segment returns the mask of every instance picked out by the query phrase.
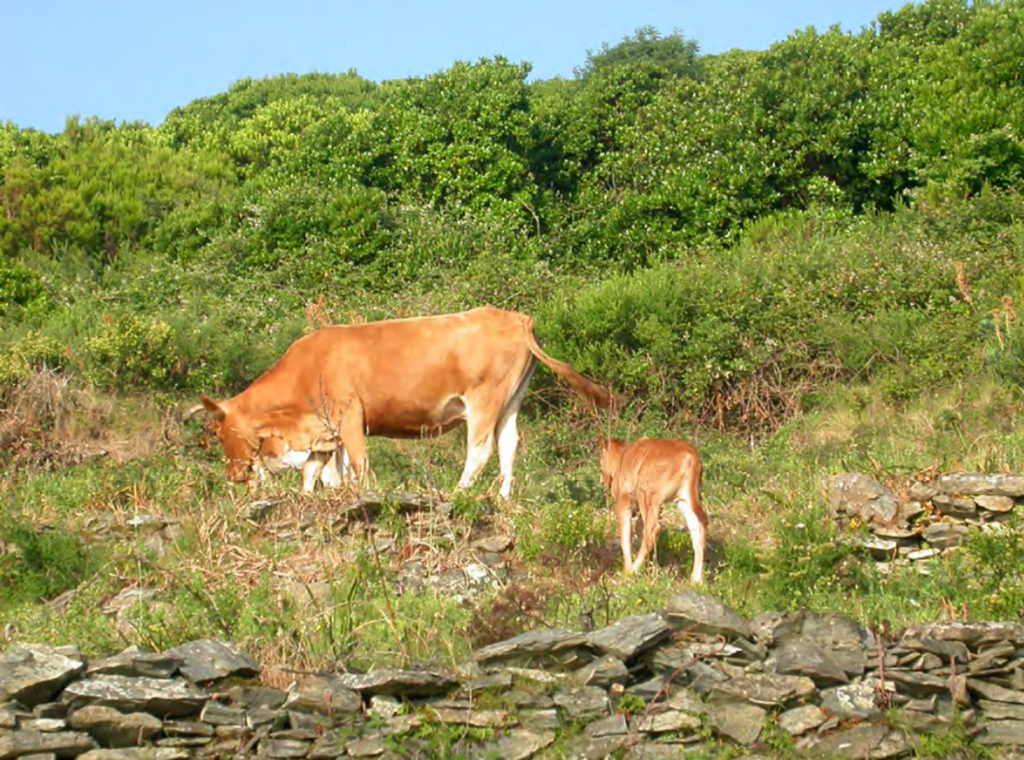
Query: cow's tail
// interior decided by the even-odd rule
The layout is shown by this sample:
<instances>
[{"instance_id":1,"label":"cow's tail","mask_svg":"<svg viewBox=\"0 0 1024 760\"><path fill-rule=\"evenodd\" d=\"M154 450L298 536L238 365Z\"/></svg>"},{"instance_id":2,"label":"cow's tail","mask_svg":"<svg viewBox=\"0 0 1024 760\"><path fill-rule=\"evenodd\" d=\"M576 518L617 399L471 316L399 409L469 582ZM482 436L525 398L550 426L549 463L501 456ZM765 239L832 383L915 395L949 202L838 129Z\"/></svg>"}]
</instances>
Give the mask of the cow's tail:
<instances>
[{"instance_id":1,"label":"cow's tail","mask_svg":"<svg viewBox=\"0 0 1024 760\"><path fill-rule=\"evenodd\" d=\"M623 396L612 391L610 387L603 386L587 378L578 372L568 363L558 360L545 353L538 343L534 331L534 323L532 318L527 316L524 325L525 338L529 349L534 356L548 367L562 380L568 383L582 396L593 402L597 407L614 411L620 410L625 404L626 400Z\"/></svg>"}]
</instances>

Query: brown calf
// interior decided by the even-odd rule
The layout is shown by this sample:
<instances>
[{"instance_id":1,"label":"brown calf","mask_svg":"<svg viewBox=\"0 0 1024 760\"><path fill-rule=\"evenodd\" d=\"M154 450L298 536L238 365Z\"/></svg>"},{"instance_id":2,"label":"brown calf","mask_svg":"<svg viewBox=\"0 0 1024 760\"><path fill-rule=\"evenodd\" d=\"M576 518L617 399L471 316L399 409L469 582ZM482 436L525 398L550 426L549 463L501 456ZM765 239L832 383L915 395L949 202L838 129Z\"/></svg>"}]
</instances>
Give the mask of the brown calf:
<instances>
[{"instance_id":1,"label":"brown calf","mask_svg":"<svg viewBox=\"0 0 1024 760\"><path fill-rule=\"evenodd\" d=\"M602 436L600 443L600 464L604 488L609 489L614 500L625 572L632 573L639 569L655 544L659 528L659 517L661 504L672 501L679 507L690 531L694 555L694 562L691 577L693 583L702 583L707 527L707 519L700 500L701 466L699 455L693 446L683 440L642 438L630 444L618 439L605 440ZM632 559L631 518L634 507L638 508L643 524L641 544L636 559Z\"/></svg>"}]
</instances>

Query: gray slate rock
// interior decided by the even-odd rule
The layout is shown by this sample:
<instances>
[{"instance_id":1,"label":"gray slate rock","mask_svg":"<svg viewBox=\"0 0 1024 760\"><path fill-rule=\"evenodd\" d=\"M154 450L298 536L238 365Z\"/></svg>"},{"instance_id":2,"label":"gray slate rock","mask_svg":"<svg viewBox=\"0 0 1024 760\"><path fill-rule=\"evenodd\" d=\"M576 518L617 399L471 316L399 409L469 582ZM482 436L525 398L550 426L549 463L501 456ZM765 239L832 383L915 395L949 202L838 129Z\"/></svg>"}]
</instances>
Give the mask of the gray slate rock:
<instances>
[{"instance_id":1,"label":"gray slate rock","mask_svg":"<svg viewBox=\"0 0 1024 760\"><path fill-rule=\"evenodd\" d=\"M986 723L983 731L977 738L978 742L984 745L1007 745L1024 746L1024 720L993 720Z\"/></svg>"},{"instance_id":2,"label":"gray slate rock","mask_svg":"<svg viewBox=\"0 0 1024 760\"><path fill-rule=\"evenodd\" d=\"M251 678L259 674L259 666L250 656L239 649L232 643L215 640L196 640L168 650L163 655L181 659L183 663L180 670L185 677L196 683L205 683L231 677Z\"/></svg>"},{"instance_id":3,"label":"gray slate rock","mask_svg":"<svg viewBox=\"0 0 1024 760\"><path fill-rule=\"evenodd\" d=\"M607 655L575 671L573 678L576 682L582 685L592 685L606 688L615 683L623 684L628 680L629 671L623 662L619 658L612 655Z\"/></svg>"},{"instance_id":4,"label":"gray slate rock","mask_svg":"<svg viewBox=\"0 0 1024 760\"><path fill-rule=\"evenodd\" d=\"M610 702L606 691L598 687L590 686L584 686L567 691L556 693L553 698L556 705L564 710L570 718L574 719L592 718L607 715L610 709Z\"/></svg>"},{"instance_id":5,"label":"gray slate rock","mask_svg":"<svg viewBox=\"0 0 1024 760\"><path fill-rule=\"evenodd\" d=\"M848 758L856 760L893 758L909 754L912 748L907 736L901 731L881 724L861 724L851 728L843 729L803 744L797 746L811 757L825 757Z\"/></svg>"},{"instance_id":6,"label":"gray slate rock","mask_svg":"<svg viewBox=\"0 0 1024 760\"><path fill-rule=\"evenodd\" d=\"M829 501L832 512L836 514L844 514L868 524L891 524L898 515L897 501L891 490L879 483L874 478L862 473L840 473L832 477L829 489Z\"/></svg>"},{"instance_id":7,"label":"gray slate rock","mask_svg":"<svg viewBox=\"0 0 1024 760\"><path fill-rule=\"evenodd\" d=\"M1009 622L997 622L989 623L950 621L940 621L912 626L905 629L901 635L900 644L907 640L932 639L963 642L969 649L976 650L983 645L1007 640L1017 646L1024 646L1024 624Z\"/></svg>"},{"instance_id":8,"label":"gray slate rock","mask_svg":"<svg viewBox=\"0 0 1024 760\"><path fill-rule=\"evenodd\" d=\"M799 736L823 724L827 720L828 716L818 705L808 704L792 708L783 712L778 715L778 724L792 736Z\"/></svg>"},{"instance_id":9,"label":"gray slate rock","mask_svg":"<svg viewBox=\"0 0 1024 760\"><path fill-rule=\"evenodd\" d=\"M672 630L663 617L655 612L650 614L626 617L606 627L591 632L587 637L587 644L606 654L611 654L623 661L628 661L644 650L653 646L668 636Z\"/></svg>"},{"instance_id":10,"label":"gray slate rock","mask_svg":"<svg viewBox=\"0 0 1024 760\"><path fill-rule=\"evenodd\" d=\"M153 653L134 646L126 649L116 655L89 663L87 671L89 675L107 674L120 675L132 677L170 678L175 675L184 663L184 659L165 653Z\"/></svg>"},{"instance_id":11,"label":"gray slate rock","mask_svg":"<svg viewBox=\"0 0 1024 760\"><path fill-rule=\"evenodd\" d=\"M445 693L458 685L458 681L448 674L430 670L414 670L382 669L364 674L340 673L332 676L342 687L367 695L380 695L429 696Z\"/></svg>"},{"instance_id":12,"label":"gray slate rock","mask_svg":"<svg viewBox=\"0 0 1024 760\"><path fill-rule=\"evenodd\" d=\"M61 695L61 701L69 705L70 709L76 710L91 704L111 707L123 713L144 712L163 717L185 717L198 715L208 695L187 681L174 679L130 678L114 675L102 675L74 682L67 686Z\"/></svg>"},{"instance_id":13,"label":"gray slate rock","mask_svg":"<svg viewBox=\"0 0 1024 760\"><path fill-rule=\"evenodd\" d=\"M750 639L750 625L731 608L716 598L693 590L688 590L669 598L664 615L669 624L676 630L725 636L726 638L741 637Z\"/></svg>"},{"instance_id":14,"label":"gray slate rock","mask_svg":"<svg viewBox=\"0 0 1024 760\"><path fill-rule=\"evenodd\" d=\"M843 718L849 718L865 719L879 717L882 711L879 705L879 695L877 689L877 681L873 680L829 688L822 690L820 704L822 709L828 713Z\"/></svg>"},{"instance_id":15,"label":"gray slate rock","mask_svg":"<svg viewBox=\"0 0 1024 760\"><path fill-rule=\"evenodd\" d=\"M87 733L97 740L101 746L109 748L124 748L137 747L147 743L163 729L163 722L148 713L139 712L124 714L113 708L99 705L88 705L76 711L70 716L70 724L73 729Z\"/></svg>"},{"instance_id":16,"label":"gray slate rock","mask_svg":"<svg viewBox=\"0 0 1024 760\"><path fill-rule=\"evenodd\" d=\"M742 745L750 745L756 741L762 729L768 713L762 708L755 705L743 703L724 703L709 706L708 720L712 727L721 734Z\"/></svg>"},{"instance_id":17,"label":"gray slate rock","mask_svg":"<svg viewBox=\"0 0 1024 760\"><path fill-rule=\"evenodd\" d=\"M50 647L35 645L22 645L0 653L0 702L12 699L27 707L50 701L55 697L66 684L84 672L85 665L82 660L66 656Z\"/></svg>"},{"instance_id":18,"label":"gray slate rock","mask_svg":"<svg viewBox=\"0 0 1024 760\"><path fill-rule=\"evenodd\" d=\"M802 638L794 638L783 643L774 654L775 669L778 674L801 675L813 679L816 684L828 684L847 683L849 679L846 672L832 655L830 651Z\"/></svg>"},{"instance_id":19,"label":"gray slate rock","mask_svg":"<svg viewBox=\"0 0 1024 760\"><path fill-rule=\"evenodd\" d=\"M358 692L351 689L335 675L323 675L307 677L294 684L283 706L289 710L326 715L330 715L336 712L355 712L361 710L363 702Z\"/></svg>"},{"instance_id":20,"label":"gray slate rock","mask_svg":"<svg viewBox=\"0 0 1024 760\"><path fill-rule=\"evenodd\" d=\"M951 473L940 476L936 481L937 489L943 493L957 495L991 495L1006 496L1015 498L1024 496L1024 474L959 473Z\"/></svg>"},{"instance_id":21,"label":"gray slate rock","mask_svg":"<svg viewBox=\"0 0 1024 760\"><path fill-rule=\"evenodd\" d=\"M587 635L562 629L549 629L528 632L503 641L486 646L474 652L473 657L476 662L487 662L500 659L552 655L570 648L582 646L587 643Z\"/></svg>"},{"instance_id":22,"label":"gray slate rock","mask_svg":"<svg viewBox=\"0 0 1024 760\"><path fill-rule=\"evenodd\" d=\"M97 743L88 735L77 731L51 732L43 732L27 730L0 736L0 760L11 760L28 756L52 753L61 757L74 757L95 748Z\"/></svg>"},{"instance_id":23,"label":"gray slate rock","mask_svg":"<svg viewBox=\"0 0 1024 760\"><path fill-rule=\"evenodd\" d=\"M809 678L802 676L753 673L735 676L713 687L712 694L716 696L723 695L759 705L772 706L783 706L791 702L809 697L817 692L816 684Z\"/></svg>"},{"instance_id":24,"label":"gray slate rock","mask_svg":"<svg viewBox=\"0 0 1024 760\"><path fill-rule=\"evenodd\" d=\"M188 760L192 755L186 750L162 747L147 747L142 748L98 749L91 750L78 756L76 760Z\"/></svg>"}]
</instances>

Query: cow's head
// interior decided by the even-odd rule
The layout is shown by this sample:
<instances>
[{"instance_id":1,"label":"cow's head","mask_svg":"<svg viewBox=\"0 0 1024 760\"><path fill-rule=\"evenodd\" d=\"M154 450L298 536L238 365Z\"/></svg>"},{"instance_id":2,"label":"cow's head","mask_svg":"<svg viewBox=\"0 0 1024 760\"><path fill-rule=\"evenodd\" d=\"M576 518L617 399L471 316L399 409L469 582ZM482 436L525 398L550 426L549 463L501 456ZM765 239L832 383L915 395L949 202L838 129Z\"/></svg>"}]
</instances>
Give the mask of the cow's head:
<instances>
[{"instance_id":1,"label":"cow's head","mask_svg":"<svg viewBox=\"0 0 1024 760\"><path fill-rule=\"evenodd\" d=\"M245 415L231 408L227 402L217 402L204 395L200 395L203 407L209 412L213 420L215 432L223 447L226 460L226 475L229 480L237 482L246 482L252 477L260 448L260 438Z\"/></svg>"}]
</instances>

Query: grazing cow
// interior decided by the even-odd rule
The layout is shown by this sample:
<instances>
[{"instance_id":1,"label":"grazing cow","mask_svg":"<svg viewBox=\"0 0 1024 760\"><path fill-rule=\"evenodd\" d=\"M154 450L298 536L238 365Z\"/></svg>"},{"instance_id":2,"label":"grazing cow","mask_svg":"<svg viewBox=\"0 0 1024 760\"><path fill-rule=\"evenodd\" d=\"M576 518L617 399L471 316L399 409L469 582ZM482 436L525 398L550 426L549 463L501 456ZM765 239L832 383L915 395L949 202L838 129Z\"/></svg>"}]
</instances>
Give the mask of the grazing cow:
<instances>
[{"instance_id":1,"label":"grazing cow","mask_svg":"<svg viewBox=\"0 0 1024 760\"><path fill-rule=\"evenodd\" d=\"M537 345L532 318L524 314L485 307L461 313L322 328L295 341L278 362L237 396L219 402L202 395L202 403L212 416L227 459L227 478L237 481L248 480L258 462L263 441L276 436L294 451L329 452L344 446L356 481L364 483L368 469L366 436L419 437L439 435L467 422L467 457L458 487L468 487L489 459L497 441L501 478L500 496L507 499L511 492L514 458L518 442L516 419L537 359L545 364L558 376L599 407L610 408L621 402L618 396L576 372L570 365L550 357Z\"/></svg>"},{"instance_id":2,"label":"grazing cow","mask_svg":"<svg viewBox=\"0 0 1024 760\"><path fill-rule=\"evenodd\" d=\"M630 444L618 439L605 440L602 436L599 443L602 481L613 497L625 572L629 574L638 570L655 544L659 530L659 516L662 503L672 501L679 507L690 532L694 555L694 562L691 577L693 583L702 583L707 524L706 515L700 502L701 464L696 448L682 440L642 438ZM643 524L641 543L636 560L632 558L631 518L634 507L638 508Z\"/></svg>"}]
</instances>

